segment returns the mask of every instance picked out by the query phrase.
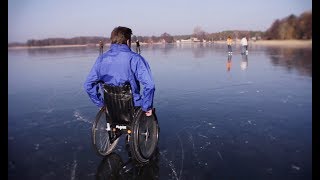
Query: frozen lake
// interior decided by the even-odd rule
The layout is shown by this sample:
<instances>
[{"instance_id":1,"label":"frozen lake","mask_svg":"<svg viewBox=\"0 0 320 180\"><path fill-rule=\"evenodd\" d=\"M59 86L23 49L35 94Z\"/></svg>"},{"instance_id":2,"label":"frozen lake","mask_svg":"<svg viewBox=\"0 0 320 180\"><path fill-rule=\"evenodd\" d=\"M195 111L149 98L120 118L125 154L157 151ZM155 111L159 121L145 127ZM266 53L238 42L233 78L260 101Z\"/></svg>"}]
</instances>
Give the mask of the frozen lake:
<instances>
[{"instance_id":1,"label":"frozen lake","mask_svg":"<svg viewBox=\"0 0 320 180\"><path fill-rule=\"evenodd\" d=\"M125 163L128 159L128 153L124 147L124 139L120 141L113 155L104 158L97 155L91 145L91 126L98 109L90 100L83 88L84 81L98 54L98 49L88 47L8 50L8 179L88 179L120 177L126 179L172 179L176 180L191 179L311 179L312 169L312 49L250 46L248 56L241 56L239 46L233 47L233 56L228 60L226 44L201 44L141 45L141 53L149 62L156 85L154 105L156 109L160 127L158 154L156 160L144 167L136 167L130 164L121 170L121 162Z\"/></svg>"}]
</instances>

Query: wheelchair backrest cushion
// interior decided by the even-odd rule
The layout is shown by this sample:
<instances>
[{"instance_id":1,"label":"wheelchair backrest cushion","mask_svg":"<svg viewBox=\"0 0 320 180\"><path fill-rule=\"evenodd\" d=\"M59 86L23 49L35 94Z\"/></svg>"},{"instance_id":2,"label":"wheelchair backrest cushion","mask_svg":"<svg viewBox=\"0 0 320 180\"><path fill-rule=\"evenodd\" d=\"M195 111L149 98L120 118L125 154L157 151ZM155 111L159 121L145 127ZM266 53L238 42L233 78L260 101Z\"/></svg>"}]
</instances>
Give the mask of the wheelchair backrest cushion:
<instances>
[{"instance_id":1,"label":"wheelchair backrest cushion","mask_svg":"<svg viewBox=\"0 0 320 180\"><path fill-rule=\"evenodd\" d=\"M133 98L130 84L128 82L121 86L113 86L111 85L103 84L105 105L107 106L108 112L113 123L125 124L132 121L133 111L134 113Z\"/></svg>"}]
</instances>

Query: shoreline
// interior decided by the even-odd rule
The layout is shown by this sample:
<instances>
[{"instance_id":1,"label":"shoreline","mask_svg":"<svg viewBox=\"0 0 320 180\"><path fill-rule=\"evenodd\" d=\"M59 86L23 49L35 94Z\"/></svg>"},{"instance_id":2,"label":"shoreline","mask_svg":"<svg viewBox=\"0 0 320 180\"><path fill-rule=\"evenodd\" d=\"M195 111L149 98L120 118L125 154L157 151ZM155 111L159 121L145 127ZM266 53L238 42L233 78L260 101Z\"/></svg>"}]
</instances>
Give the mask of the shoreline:
<instances>
[{"instance_id":1,"label":"shoreline","mask_svg":"<svg viewBox=\"0 0 320 180\"><path fill-rule=\"evenodd\" d=\"M274 46L291 47L299 47L312 48L312 39L310 40L255 40L257 41L250 40L248 41L248 45L251 46L256 46L254 45L263 46ZM224 41L214 41L214 43L225 44L227 43ZM240 45L240 40L236 40L238 41L234 41L235 44Z\"/></svg>"},{"instance_id":2,"label":"shoreline","mask_svg":"<svg viewBox=\"0 0 320 180\"><path fill-rule=\"evenodd\" d=\"M91 47L96 45L52 45L50 46L34 46L30 47L26 46L22 46L8 47L8 49L32 49L47 48L61 48L76 47Z\"/></svg>"},{"instance_id":3,"label":"shoreline","mask_svg":"<svg viewBox=\"0 0 320 180\"><path fill-rule=\"evenodd\" d=\"M255 45L272 46L278 46L295 47L303 47L312 48L312 40L259 40L257 41L251 41L250 40L249 45Z\"/></svg>"},{"instance_id":4,"label":"shoreline","mask_svg":"<svg viewBox=\"0 0 320 180\"><path fill-rule=\"evenodd\" d=\"M299 47L312 48L312 39L310 40L258 40L254 41L252 40L248 41L248 45L250 46L254 45L265 46L276 46L295 47ZM29 49L48 48L61 48L80 47L98 47L99 45L92 44L88 44L86 45L62 45L42 46L34 46L30 47L26 46L22 46L8 47L8 51L10 49ZM214 43L220 44L224 44L227 42L223 41L214 41ZM233 42L236 44L240 44L240 40ZM110 46L110 44L105 44L105 46ZM149 44L147 43L141 43L144 44ZM157 43L151 43L154 44L159 44ZM198 43L200 42L196 42L194 43Z\"/></svg>"}]
</instances>

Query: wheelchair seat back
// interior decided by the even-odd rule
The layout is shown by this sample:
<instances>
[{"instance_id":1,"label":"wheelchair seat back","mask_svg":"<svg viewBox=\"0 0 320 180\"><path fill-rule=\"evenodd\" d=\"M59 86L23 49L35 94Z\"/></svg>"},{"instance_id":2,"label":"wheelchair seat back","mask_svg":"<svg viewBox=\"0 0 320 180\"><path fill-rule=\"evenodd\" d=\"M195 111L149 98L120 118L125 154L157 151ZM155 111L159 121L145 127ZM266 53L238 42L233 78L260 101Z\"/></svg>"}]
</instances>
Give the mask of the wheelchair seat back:
<instances>
[{"instance_id":1,"label":"wheelchair seat back","mask_svg":"<svg viewBox=\"0 0 320 180\"><path fill-rule=\"evenodd\" d=\"M131 123L133 119L134 109L133 101L133 97L130 84L129 81L122 86L116 86L108 85L104 83L103 85L104 95L104 101L107 108L107 113L110 117L111 123L122 124L126 124Z\"/></svg>"}]
</instances>

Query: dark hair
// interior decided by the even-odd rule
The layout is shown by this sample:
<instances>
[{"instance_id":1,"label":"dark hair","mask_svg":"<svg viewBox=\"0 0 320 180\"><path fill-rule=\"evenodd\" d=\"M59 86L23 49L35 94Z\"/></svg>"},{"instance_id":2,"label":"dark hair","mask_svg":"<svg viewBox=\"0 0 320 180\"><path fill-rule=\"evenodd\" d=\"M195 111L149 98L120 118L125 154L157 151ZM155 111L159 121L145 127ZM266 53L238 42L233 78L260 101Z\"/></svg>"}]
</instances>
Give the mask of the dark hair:
<instances>
[{"instance_id":1,"label":"dark hair","mask_svg":"<svg viewBox=\"0 0 320 180\"><path fill-rule=\"evenodd\" d=\"M114 28L112 32L111 33L111 37L110 37L112 45L113 44L125 44L128 42L126 41L131 39L132 31L131 29L126 27L119 26L115 28Z\"/></svg>"}]
</instances>

